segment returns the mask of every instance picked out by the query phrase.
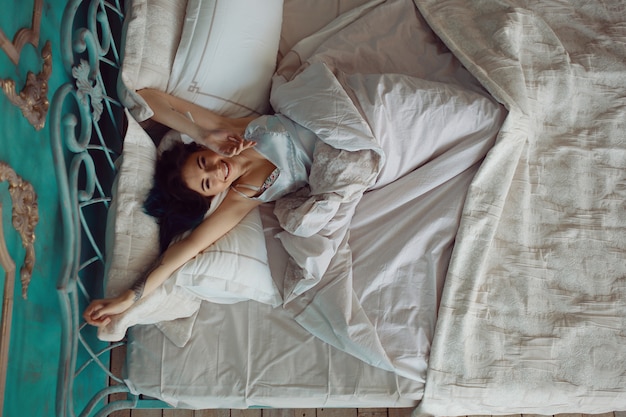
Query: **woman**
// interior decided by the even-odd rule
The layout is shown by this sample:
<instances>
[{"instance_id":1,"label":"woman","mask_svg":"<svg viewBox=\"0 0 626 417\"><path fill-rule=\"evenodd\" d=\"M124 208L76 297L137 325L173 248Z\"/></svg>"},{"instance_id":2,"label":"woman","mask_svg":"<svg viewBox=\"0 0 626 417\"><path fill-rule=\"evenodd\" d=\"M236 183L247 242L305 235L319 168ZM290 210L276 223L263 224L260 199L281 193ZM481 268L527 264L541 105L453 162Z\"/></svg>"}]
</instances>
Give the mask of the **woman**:
<instances>
[{"instance_id":1,"label":"woman","mask_svg":"<svg viewBox=\"0 0 626 417\"><path fill-rule=\"evenodd\" d=\"M238 119L225 118L186 102L156 91L147 90L140 93L155 112L154 120L191 137L216 152L205 149L194 151L190 157L186 157L180 171L179 190L191 189L205 200L221 192L226 192L225 199L213 214L201 222L188 237L168 247L154 269L132 289L113 299L93 301L83 313L87 322L99 326L108 324L109 316L123 312L135 302L158 287L179 267L205 249L237 224L244 216L261 203L274 200L307 184L311 168L314 148L322 142L313 132L280 115ZM446 84L409 77L397 77L393 74L365 76L356 74L349 82L357 86L367 83L385 87L394 99L387 103L386 95L370 97L366 93L374 89L358 88L364 95L356 98L360 108L347 106L344 102L352 103L354 99L340 95L330 112L320 111L322 121L317 125L322 131L337 123L342 126L341 137L352 143L352 124L367 123L371 134L363 140L374 139L390 163L385 163L377 173L372 167L365 166L364 174L350 172L337 186L357 184L356 191L381 187L427 163L433 172L445 172L444 178L453 178L463 173L473 175L472 169L492 145L504 114L498 104L481 94ZM328 164L336 171L324 171L324 158L318 158L315 167L331 178L339 169L343 174L342 157ZM433 133L429 124L440 125L444 119L450 122L453 131L443 134ZM298 115L305 117L309 107L308 100L297 100ZM347 109L351 113L336 115L334 106ZM372 153L369 141L364 166L373 161L366 158ZM374 185L370 183L369 175L377 175ZM351 168L360 168L359 164L350 161ZM455 126L465 126L459 132Z\"/></svg>"},{"instance_id":2,"label":"woman","mask_svg":"<svg viewBox=\"0 0 626 417\"><path fill-rule=\"evenodd\" d=\"M263 202L272 201L286 194L306 185L316 139L313 133L297 126L283 116L253 117L234 119L223 117L196 105L156 90L143 90L139 92L154 112L153 120L189 136L202 146L192 145L164 153L159 162L155 183L169 196L170 204L180 207L189 206L189 201L199 197L207 206L211 198L222 193L226 193L224 199L214 213L205 219L185 238L168 247L144 279L138 281L133 287L114 298L93 301L86 309L83 315L88 323L97 326L104 326L108 324L112 315L123 313L134 303L151 292L160 285L177 269L216 241L239 223L250 211ZM162 229L173 214L166 210L160 213ZM161 241L161 247L166 246L172 233ZM242 138L245 134L249 138L258 138L259 142ZM289 167L282 171L279 166Z\"/></svg>"}]
</instances>

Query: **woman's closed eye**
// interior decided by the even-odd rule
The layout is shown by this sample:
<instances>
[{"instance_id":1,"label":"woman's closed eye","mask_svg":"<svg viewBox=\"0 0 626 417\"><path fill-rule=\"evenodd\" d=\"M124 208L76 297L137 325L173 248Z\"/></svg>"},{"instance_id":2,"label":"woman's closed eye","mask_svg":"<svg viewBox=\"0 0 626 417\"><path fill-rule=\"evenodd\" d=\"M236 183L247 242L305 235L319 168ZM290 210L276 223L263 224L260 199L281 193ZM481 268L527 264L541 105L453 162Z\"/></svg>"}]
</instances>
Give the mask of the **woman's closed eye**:
<instances>
[{"instance_id":1,"label":"woman's closed eye","mask_svg":"<svg viewBox=\"0 0 626 417\"><path fill-rule=\"evenodd\" d=\"M197 159L197 164L201 171L204 171L206 168L206 161L204 157L205 156L199 156ZM208 192L208 191L210 187L210 183L208 178L204 178L202 179L201 180L201 188L204 192Z\"/></svg>"}]
</instances>

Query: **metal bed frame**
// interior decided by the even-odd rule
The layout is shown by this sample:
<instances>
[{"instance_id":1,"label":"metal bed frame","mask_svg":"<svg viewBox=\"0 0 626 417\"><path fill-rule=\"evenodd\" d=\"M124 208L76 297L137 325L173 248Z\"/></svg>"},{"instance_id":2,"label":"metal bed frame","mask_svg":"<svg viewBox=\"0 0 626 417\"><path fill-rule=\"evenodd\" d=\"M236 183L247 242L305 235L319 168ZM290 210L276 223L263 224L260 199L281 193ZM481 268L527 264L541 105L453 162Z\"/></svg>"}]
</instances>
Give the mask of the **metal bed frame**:
<instances>
[{"instance_id":1,"label":"metal bed frame","mask_svg":"<svg viewBox=\"0 0 626 417\"><path fill-rule=\"evenodd\" d=\"M116 94L117 79L121 64L121 38L124 15L124 0L68 0L61 23L61 53L63 66L70 81L60 86L51 100L50 115L51 143L59 192L62 238L60 252L63 258L57 284L62 317L62 335L56 399L56 417L106 416L117 410L137 408L168 408L162 401L143 399L131 393L121 377L110 372L110 356L113 350L120 348L125 342L110 344L97 340L95 328L87 325L82 318L82 311L91 298L102 296L105 257L104 250L107 211L111 200L111 187L116 170L114 161L121 152L125 125L123 106Z\"/></svg>"}]
</instances>

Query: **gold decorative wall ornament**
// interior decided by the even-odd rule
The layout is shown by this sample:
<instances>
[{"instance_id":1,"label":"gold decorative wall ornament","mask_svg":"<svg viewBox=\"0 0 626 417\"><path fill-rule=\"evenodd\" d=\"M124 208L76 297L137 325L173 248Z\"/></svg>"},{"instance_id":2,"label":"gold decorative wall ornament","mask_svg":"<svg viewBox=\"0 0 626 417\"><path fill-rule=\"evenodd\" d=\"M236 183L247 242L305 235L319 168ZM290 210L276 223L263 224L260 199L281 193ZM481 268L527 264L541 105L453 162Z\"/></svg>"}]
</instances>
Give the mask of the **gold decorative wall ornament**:
<instances>
[{"instance_id":1,"label":"gold decorative wall ornament","mask_svg":"<svg viewBox=\"0 0 626 417\"><path fill-rule=\"evenodd\" d=\"M0 79L0 85L11 103L19 107L23 115L36 130L40 130L44 127L49 104L47 96L48 90L48 80L52 71L52 62L51 43L47 41L42 51L43 64L42 69L37 75L29 71L27 77L26 83L22 91L18 94L15 87L15 81L8 79Z\"/></svg>"},{"instance_id":2,"label":"gold decorative wall ornament","mask_svg":"<svg viewBox=\"0 0 626 417\"><path fill-rule=\"evenodd\" d=\"M22 288L22 297L26 300L28 288L31 278L35 261L35 252L34 247L35 235L34 230L39 218L37 196L33 187L30 183L24 180L6 163L0 161L0 182L8 181L8 188L11 198L13 206L12 213L12 222L13 226L20 236L26 252L23 264L20 270L20 277ZM4 242L4 236L0 236L0 237Z\"/></svg>"},{"instance_id":3,"label":"gold decorative wall ornament","mask_svg":"<svg viewBox=\"0 0 626 417\"><path fill-rule=\"evenodd\" d=\"M47 97L48 87L48 82L52 69L52 59L50 42L46 42L42 51L43 64L42 69L38 74L28 72L25 85L19 95L16 91L15 81L8 79L0 79L0 86L13 104L19 107L29 123L39 130L44 127L49 104ZM43 0L34 0L31 28L21 28L16 34L12 43L0 28L0 46L14 64L18 66L22 48L28 43L32 44L37 49L39 45L40 25L42 13Z\"/></svg>"},{"instance_id":4,"label":"gold decorative wall ornament","mask_svg":"<svg viewBox=\"0 0 626 417\"><path fill-rule=\"evenodd\" d=\"M26 250L24 263L20 270L22 289L22 297L26 299L28 286L31 278L35 260L34 243L35 236L34 229L38 221L38 210L37 197L31 184L25 181L6 163L0 161L0 182L8 181L8 190L11 197L13 207L12 214L12 224L21 237L22 243ZM2 219L2 205L0 202L0 264L4 270L5 274L0 331L0 411L4 404L4 395L6 387L6 378L8 367L8 356L12 321L16 266L6 246Z\"/></svg>"},{"instance_id":5,"label":"gold decorative wall ornament","mask_svg":"<svg viewBox=\"0 0 626 417\"><path fill-rule=\"evenodd\" d=\"M40 25L42 14L42 8L43 0L35 0L33 8L32 22L30 28L21 28L16 34L12 43L0 28L0 46L15 65L18 65L21 52L22 49L25 44L30 43L37 48L39 44Z\"/></svg>"},{"instance_id":6,"label":"gold decorative wall ornament","mask_svg":"<svg viewBox=\"0 0 626 417\"><path fill-rule=\"evenodd\" d=\"M6 388L6 379L8 367L8 356L13 307L13 298L15 275L15 264L9 253L5 243L2 221L2 204L0 204L0 264L3 268L5 272L5 276L4 293L2 305L2 317L0 329L0 411L3 407L4 403L4 395Z\"/></svg>"}]
</instances>

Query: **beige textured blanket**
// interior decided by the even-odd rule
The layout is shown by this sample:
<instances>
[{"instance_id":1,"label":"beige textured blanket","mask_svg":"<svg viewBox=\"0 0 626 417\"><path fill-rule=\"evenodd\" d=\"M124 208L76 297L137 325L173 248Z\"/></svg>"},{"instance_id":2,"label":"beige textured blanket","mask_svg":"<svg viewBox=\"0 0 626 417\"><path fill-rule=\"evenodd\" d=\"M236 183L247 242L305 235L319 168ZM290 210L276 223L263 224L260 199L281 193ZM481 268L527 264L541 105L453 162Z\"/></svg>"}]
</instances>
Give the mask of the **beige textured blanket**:
<instances>
[{"instance_id":1,"label":"beige textured blanket","mask_svg":"<svg viewBox=\"0 0 626 417\"><path fill-rule=\"evenodd\" d=\"M542 1L415 0L427 21L482 84L510 110L497 142L475 178L469 194L446 281L428 373L425 396L420 411L440 415L528 413L597 413L626 409L626 6L622 1L580 2Z\"/></svg>"}]
</instances>

